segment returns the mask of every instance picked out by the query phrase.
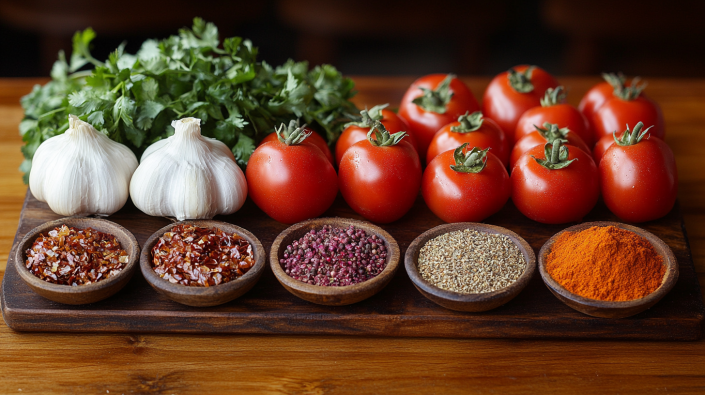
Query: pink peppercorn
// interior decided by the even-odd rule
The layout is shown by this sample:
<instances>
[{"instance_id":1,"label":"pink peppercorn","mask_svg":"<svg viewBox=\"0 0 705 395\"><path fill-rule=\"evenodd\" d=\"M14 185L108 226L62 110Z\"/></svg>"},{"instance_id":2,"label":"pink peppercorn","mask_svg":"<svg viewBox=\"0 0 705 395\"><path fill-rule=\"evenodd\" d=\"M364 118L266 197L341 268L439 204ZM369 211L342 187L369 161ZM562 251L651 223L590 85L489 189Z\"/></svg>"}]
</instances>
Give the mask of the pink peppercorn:
<instances>
[{"instance_id":1,"label":"pink peppercorn","mask_svg":"<svg viewBox=\"0 0 705 395\"><path fill-rule=\"evenodd\" d=\"M376 235L369 235L364 230L355 228L351 225L347 228L339 228L326 225L319 230L312 230L298 240L287 246L280 263L288 275L300 281L319 286L342 286L351 285L366 281L380 274L386 266L387 260L387 250L383 240Z\"/></svg>"}]
</instances>

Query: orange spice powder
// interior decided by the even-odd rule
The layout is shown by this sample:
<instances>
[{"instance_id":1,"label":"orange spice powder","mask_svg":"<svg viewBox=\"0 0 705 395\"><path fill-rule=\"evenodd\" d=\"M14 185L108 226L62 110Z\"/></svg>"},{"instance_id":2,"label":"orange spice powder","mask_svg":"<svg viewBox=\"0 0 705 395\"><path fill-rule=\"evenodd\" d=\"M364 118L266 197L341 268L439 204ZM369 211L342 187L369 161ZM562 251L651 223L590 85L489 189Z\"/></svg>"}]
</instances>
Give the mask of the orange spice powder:
<instances>
[{"instance_id":1,"label":"orange spice powder","mask_svg":"<svg viewBox=\"0 0 705 395\"><path fill-rule=\"evenodd\" d=\"M641 298L653 292L661 285L665 272L664 262L650 242L636 233L612 226L606 227L593 227L577 232L565 232L556 239L547 258L546 269L553 279L571 292L592 299L611 301L626 301Z\"/></svg>"}]
</instances>

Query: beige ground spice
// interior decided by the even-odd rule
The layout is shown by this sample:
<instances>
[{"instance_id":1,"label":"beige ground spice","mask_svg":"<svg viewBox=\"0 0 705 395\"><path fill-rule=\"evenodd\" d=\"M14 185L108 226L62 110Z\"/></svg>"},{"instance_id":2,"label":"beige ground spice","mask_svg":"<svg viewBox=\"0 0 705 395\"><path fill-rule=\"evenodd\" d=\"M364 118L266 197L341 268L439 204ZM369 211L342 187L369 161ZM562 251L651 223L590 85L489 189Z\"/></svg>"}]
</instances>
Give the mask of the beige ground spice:
<instances>
[{"instance_id":1,"label":"beige ground spice","mask_svg":"<svg viewBox=\"0 0 705 395\"><path fill-rule=\"evenodd\" d=\"M492 292L506 287L513 283L519 278L526 268L527 264L520 250L507 236L480 232L473 230L466 229L461 231L450 232L436 237L426 242L419 252L418 269L423 279L442 289L462 293L483 293Z\"/></svg>"}]
</instances>

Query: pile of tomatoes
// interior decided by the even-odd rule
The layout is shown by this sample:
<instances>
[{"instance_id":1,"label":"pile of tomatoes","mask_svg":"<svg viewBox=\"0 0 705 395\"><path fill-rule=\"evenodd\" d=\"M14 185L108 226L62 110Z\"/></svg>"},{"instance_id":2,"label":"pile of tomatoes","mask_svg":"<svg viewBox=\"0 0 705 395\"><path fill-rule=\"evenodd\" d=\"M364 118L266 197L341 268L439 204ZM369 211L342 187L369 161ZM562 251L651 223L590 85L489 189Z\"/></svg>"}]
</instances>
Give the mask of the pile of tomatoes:
<instances>
[{"instance_id":1,"label":"pile of tomatoes","mask_svg":"<svg viewBox=\"0 0 705 395\"><path fill-rule=\"evenodd\" d=\"M295 122L283 126L262 141L250 158L246 173L251 199L276 221L292 223L321 215L330 207L339 191L353 210L373 222L386 223L399 219L410 210L420 191L429 208L445 222L481 221L500 210L510 198L523 215L541 223L556 224L579 221L593 208L601 196L609 209L623 221L644 222L665 216L674 205L677 192L677 172L673 154L663 139L665 135L663 117L659 106L642 93L645 85L635 77L629 84L623 75L604 74L605 81L590 89L576 108L565 102L566 90L547 72L538 67L521 65L499 74L487 85L481 106L466 85L452 74L434 74L420 78L408 88L396 113L381 105L362 111L359 120L348 125L338 140L333 154L321 136Z\"/></svg>"}]
</instances>

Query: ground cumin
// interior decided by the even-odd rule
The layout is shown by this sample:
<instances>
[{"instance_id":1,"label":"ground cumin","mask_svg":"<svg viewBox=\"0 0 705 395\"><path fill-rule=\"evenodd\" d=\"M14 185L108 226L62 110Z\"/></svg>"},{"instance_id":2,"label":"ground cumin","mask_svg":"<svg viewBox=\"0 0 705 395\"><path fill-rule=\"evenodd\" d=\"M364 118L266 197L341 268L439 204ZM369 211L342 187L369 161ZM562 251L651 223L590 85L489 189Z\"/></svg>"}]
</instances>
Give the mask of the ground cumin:
<instances>
[{"instance_id":1,"label":"ground cumin","mask_svg":"<svg viewBox=\"0 0 705 395\"><path fill-rule=\"evenodd\" d=\"M661 285L665 272L663 261L654 248L646 239L632 232L612 226L606 227L593 227L577 232L565 232L556 239L547 258L546 269L552 278L568 290L576 294L593 299L613 301L625 301L641 298L653 292Z\"/></svg>"}]
</instances>

